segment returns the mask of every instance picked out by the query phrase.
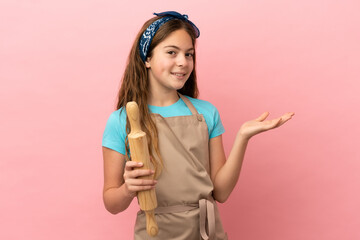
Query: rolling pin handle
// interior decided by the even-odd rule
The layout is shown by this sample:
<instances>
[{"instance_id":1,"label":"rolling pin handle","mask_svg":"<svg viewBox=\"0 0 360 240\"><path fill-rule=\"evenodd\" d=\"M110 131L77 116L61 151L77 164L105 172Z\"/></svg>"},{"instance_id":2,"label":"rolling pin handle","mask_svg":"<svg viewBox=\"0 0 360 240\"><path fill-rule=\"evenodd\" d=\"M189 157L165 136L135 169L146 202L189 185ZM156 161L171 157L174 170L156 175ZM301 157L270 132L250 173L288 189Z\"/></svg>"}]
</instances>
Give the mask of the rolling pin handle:
<instances>
[{"instance_id":1,"label":"rolling pin handle","mask_svg":"<svg viewBox=\"0 0 360 240\"><path fill-rule=\"evenodd\" d=\"M131 129L131 133L140 132L141 132L141 129L139 115L139 109L137 103L132 101L133 102L128 102L126 105L126 110L128 118L130 122Z\"/></svg>"},{"instance_id":2,"label":"rolling pin handle","mask_svg":"<svg viewBox=\"0 0 360 240\"><path fill-rule=\"evenodd\" d=\"M145 212L146 216L146 221L147 225L146 228L149 235L153 237L157 235L158 233L158 227L155 219L154 210L150 211L147 211Z\"/></svg>"}]
</instances>

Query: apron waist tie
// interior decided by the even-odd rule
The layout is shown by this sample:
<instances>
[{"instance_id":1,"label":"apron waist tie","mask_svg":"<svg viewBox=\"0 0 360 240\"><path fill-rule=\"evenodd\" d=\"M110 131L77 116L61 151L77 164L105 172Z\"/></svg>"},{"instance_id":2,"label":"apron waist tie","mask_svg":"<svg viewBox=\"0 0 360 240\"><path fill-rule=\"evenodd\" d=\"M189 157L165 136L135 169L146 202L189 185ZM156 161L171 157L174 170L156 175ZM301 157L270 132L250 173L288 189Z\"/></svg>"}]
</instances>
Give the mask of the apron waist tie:
<instances>
[{"instance_id":1,"label":"apron waist tie","mask_svg":"<svg viewBox=\"0 0 360 240\"><path fill-rule=\"evenodd\" d=\"M215 239L215 217L214 202L210 200L205 199L201 199L200 201L199 199L200 215L200 232L202 239L207 240L211 240ZM208 230L209 232L209 236L206 232L206 221L207 223Z\"/></svg>"},{"instance_id":2,"label":"apron waist tie","mask_svg":"<svg viewBox=\"0 0 360 240\"><path fill-rule=\"evenodd\" d=\"M200 199L198 204L177 205L160 207L156 208L154 212L157 214L175 213L193 210L199 208L200 208L200 233L203 240L214 240L215 238L215 215L214 200L212 199ZM207 234L207 230L208 228L208 232ZM206 225L207 222L207 227Z\"/></svg>"}]
</instances>

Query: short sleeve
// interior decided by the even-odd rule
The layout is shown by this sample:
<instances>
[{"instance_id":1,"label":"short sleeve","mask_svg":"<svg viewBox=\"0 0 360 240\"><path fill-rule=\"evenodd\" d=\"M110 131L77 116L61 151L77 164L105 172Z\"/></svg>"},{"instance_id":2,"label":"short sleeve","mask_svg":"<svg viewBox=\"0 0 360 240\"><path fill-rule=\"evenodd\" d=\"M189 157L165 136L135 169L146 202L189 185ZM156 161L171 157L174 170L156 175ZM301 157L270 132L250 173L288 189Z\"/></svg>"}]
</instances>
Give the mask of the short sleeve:
<instances>
[{"instance_id":1,"label":"short sleeve","mask_svg":"<svg viewBox=\"0 0 360 240\"><path fill-rule=\"evenodd\" d=\"M213 106L212 113L213 125L211 130L209 134L209 137L210 139L218 136L224 133L225 131L224 127L221 120L220 115L218 111L215 106L211 105Z\"/></svg>"},{"instance_id":2,"label":"short sleeve","mask_svg":"<svg viewBox=\"0 0 360 240\"><path fill-rule=\"evenodd\" d=\"M106 147L116 151L124 155L126 154L125 146L126 128L126 115L125 111L121 111L121 109L118 110L113 112L108 119L105 128L103 135L102 144L103 147Z\"/></svg>"},{"instance_id":3,"label":"short sleeve","mask_svg":"<svg viewBox=\"0 0 360 240\"><path fill-rule=\"evenodd\" d=\"M193 98L186 96L191 102L194 106L198 112L198 113L203 114L204 117L208 128L209 139L216 137L224 133L225 131L224 127L221 120L220 115L216 107L208 101Z\"/></svg>"}]
</instances>

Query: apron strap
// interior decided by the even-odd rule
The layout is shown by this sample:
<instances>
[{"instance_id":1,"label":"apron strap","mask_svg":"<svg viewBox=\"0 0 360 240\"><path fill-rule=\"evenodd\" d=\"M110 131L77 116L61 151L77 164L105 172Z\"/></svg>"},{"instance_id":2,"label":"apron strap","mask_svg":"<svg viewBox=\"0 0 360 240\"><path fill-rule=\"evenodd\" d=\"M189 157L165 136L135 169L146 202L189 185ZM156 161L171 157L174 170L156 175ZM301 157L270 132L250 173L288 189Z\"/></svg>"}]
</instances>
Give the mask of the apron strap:
<instances>
[{"instance_id":1,"label":"apron strap","mask_svg":"<svg viewBox=\"0 0 360 240\"><path fill-rule=\"evenodd\" d=\"M182 95L183 94L178 93L178 94L180 97L184 102L190 110L193 115L198 115L198 113L196 109L193 105L189 99Z\"/></svg>"}]
</instances>

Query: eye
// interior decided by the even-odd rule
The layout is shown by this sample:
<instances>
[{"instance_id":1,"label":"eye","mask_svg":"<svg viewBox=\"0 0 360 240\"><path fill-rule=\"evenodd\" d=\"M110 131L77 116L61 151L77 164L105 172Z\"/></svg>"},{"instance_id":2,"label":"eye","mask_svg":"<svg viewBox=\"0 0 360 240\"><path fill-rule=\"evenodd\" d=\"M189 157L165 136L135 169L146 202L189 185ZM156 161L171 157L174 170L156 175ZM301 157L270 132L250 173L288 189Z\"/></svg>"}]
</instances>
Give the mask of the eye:
<instances>
[{"instance_id":1,"label":"eye","mask_svg":"<svg viewBox=\"0 0 360 240\"><path fill-rule=\"evenodd\" d=\"M171 55L173 55L177 53L174 51L168 51L167 53Z\"/></svg>"},{"instance_id":2,"label":"eye","mask_svg":"<svg viewBox=\"0 0 360 240\"><path fill-rule=\"evenodd\" d=\"M191 58L195 55L192 53L186 53L186 57L191 57Z\"/></svg>"}]
</instances>

